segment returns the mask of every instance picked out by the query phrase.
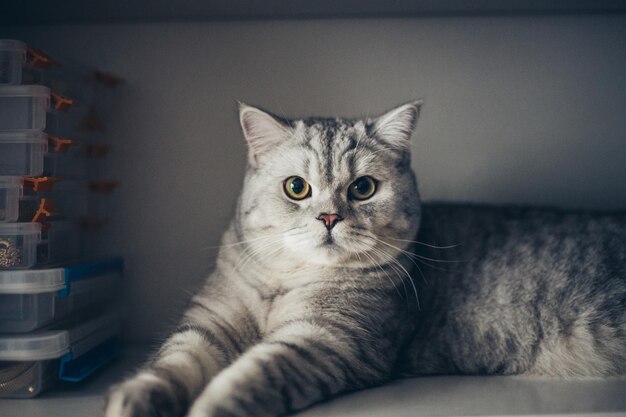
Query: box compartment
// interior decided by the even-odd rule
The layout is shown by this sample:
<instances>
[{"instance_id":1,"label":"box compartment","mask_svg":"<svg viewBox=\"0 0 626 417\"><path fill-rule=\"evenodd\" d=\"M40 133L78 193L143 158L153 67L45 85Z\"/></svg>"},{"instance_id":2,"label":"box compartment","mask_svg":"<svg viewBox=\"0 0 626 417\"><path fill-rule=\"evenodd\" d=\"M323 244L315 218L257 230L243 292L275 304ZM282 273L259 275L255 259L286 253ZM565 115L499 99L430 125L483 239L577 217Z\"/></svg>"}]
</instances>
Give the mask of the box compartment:
<instances>
[{"instance_id":1,"label":"box compartment","mask_svg":"<svg viewBox=\"0 0 626 417\"><path fill-rule=\"evenodd\" d=\"M64 267L0 272L0 333L21 333L35 330L80 311L85 313L102 307L106 301L111 301L119 288L122 270L121 258L76 264Z\"/></svg>"},{"instance_id":2,"label":"box compartment","mask_svg":"<svg viewBox=\"0 0 626 417\"><path fill-rule=\"evenodd\" d=\"M44 154L47 152L48 146L47 134L40 132L0 132L0 175L5 176L38 176L42 174L44 166ZM3 112L0 112L0 119L2 116Z\"/></svg>"},{"instance_id":3,"label":"box compartment","mask_svg":"<svg viewBox=\"0 0 626 417\"><path fill-rule=\"evenodd\" d=\"M22 80L22 66L25 61L26 51L26 44L20 40L0 39L0 84L17 85L21 84Z\"/></svg>"},{"instance_id":4,"label":"box compartment","mask_svg":"<svg viewBox=\"0 0 626 417\"><path fill-rule=\"evenodd\" d=\"M118 335L119 331L119 320L117 312L107 314L81 321L73 320L50 327L45 330L23 335L0 335L0 398L32 398L58 381L79 382L112 360L119 351Z\"/></svg>"},{"instance_id":5,"label":"box compartment","mask_svg":"<svg viewBox=\"0 0 626 417\"><path fill-rule=\"evenodd\" d=\"M89 214L89 195L88 182L75 180L65 181L59 178L41 177L42 183L47 179L48 184L41 184L36 192L32 183L38 179L27 179L27 185L23 188L22 196L19 201L19 217L20 221L40 221L45 222L51 220L59 220L63 219L74 220L79 220Z\"/></svg>"},{"instance_id":6,"label":"box compartment","mask_svg":"<svg viewBox=\"0 0 626 417\"><path fill-rule=\"evenodd\" d=\"M13 222L17 220L19 216L19 202L22 192L23 181L21 177L8 177L0 176L0 222Z\"/></svg>"},{"instance_id":7,"label":"box compartment","mask_svg":"<svg viewBox=\"0 0 626 417\"><path fill-rule=\"evenodd\" d=\"M41 224L37 223L0 223L0 270L29 268L35 264L37 257L37 247L41 238Z\"/></svg>"},{"instance_id":8,"label":"box compartment","mask_svg":"<svg viewBox=\"0 0 626 417\"><path fill-rule=\"evenodd\" d=\"M94 131L90 127L91 125L101 123L97 115L84 106L78 104L66 112L56 111L51 111L47 113L46 124L46 131L52 135L78 137L81 138L89 138ZM95 133L99 133L96 129Z\"/></svg>"},{"instance_id":9,"label":"box compartment","mask_svg":"<svg viewBox=\"0 0 626 417\"><path fill-rule=\"evenodd\" d=\"M50 177L61 178L70 180L87 178L87 161L86 156L77 152L69 152L67 153L46 153L43 158L43 175Z\"/></svg>"},{"instance_id":10,"label":"box compartment","mask_svg":"<svg viewBox=\"0 0 626 417\"><path fill-rule=\"evenodd\" d=\"M53 265L71 262L75 262L81 258L81 242L82 232L79 220L57 220L47 223L42 234L41 241L37 248L37 265Z\"/></svg>"},{"instance_id":11,"label":"box compartment","mask_svg":"<svg viewBox=\"0 0 626 417\"><path fill-rule=\"evenodd\" d=\"M0 108L3 110L0 113L0 131L8 131L43 130L46 125L46 113L50 103L50 90L46 87L38 85L18 85L14 86L0 86Z\"/></svg>"}]
</instances>

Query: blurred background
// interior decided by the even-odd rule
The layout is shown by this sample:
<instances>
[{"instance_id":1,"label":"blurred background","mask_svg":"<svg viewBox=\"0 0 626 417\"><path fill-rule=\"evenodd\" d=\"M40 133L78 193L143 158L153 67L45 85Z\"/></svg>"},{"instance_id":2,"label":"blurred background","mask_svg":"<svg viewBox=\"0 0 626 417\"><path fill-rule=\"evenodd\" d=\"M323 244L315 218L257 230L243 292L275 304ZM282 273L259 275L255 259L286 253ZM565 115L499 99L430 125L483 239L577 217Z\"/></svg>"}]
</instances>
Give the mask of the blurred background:
<instances>
[{"instance_id":1,"label":"blurred background","mask_svg":"<svg viewBox=\"0 0 626 417\"><path fill-rule=\"evenodd\" d=\"M125 333L132 342L153 342L175 323L190 294L201 285L211 269L220 239L231 217L244 175L246 148L238 123L236 99L291 117L312 115L349 116L375 115L409 99L422 98L426 101L414 139L413 160L423 200L529 204L604 210L626 208L626 2L622 1L340 1L179 1L117 0L104 2L13 2L0 17L0 38L17 38L54 56L65 57L115 73L125 80L109 123L109 137L113 146L106 168L109 177L121 181L111 208L110 223L96 247L88 249L99 255L123 255L126 261L125 290L131 311Z\"/></svg>"}]
</instances>

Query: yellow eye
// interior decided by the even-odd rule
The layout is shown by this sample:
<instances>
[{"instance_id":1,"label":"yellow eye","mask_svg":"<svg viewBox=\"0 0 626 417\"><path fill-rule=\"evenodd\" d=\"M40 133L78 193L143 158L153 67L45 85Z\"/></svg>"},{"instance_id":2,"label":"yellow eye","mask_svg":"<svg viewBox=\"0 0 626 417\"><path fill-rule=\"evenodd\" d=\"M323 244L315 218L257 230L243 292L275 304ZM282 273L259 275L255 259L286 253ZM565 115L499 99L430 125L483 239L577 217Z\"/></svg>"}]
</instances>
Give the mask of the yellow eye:
<instances>
[{"instance_id":1,"label":"yellow eye","mask_svg":"<svg viewBox=\"0 0 626 417\"><path fill-rule=\"evenodd\" d=\"M292 176L283 181L283 187L286 195L290 198L294 200L303 200L311 195L311 188L308 182L302 178L297 176Z\"/></svg>"},{"instance_id":2,"label":"yellow eye","mask_svg":"<svg viewBox=\"0 0 626 417\"><path fill-rule=\"evenodd\" d=\"M375 194L376 190L376 181L372 177L364 176L359 178L350 185L348 190L349 198L357 200L365 200L371 198Z\"/></svg>"}]
</instances>

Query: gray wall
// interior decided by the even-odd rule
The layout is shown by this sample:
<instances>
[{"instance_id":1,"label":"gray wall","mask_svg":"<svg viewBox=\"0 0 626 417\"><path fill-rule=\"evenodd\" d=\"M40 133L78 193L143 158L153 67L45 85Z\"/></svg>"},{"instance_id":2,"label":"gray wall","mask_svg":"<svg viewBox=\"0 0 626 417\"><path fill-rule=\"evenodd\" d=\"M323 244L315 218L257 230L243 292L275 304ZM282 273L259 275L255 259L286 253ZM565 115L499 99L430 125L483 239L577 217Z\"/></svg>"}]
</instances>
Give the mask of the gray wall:
<instances>
[{"instance_id":1,"label":"gray wall","mask_svg":"<svg viewBox=\"0 0 626 417\"><path fill-rule=\"evenodd\" d=\"M3 29L0 34L26 40L39 48L113 71L128 80L119 97L119 113L110 126L110 136L116 147L110 159L111 175L124 180L112 211L113 221L98 252L124 254L127 261L127 291L132 304L128 335L135 341L151 340L174 322L189 293L199 286L211 266L217 244L233 209L244 171L245 147L237 122L235 100L240 99L289 116L313 114L352 116L377 113L400 102L422 96L426 102L414 144L413 160L424 199L543 204L601 209L626 208L626 16L430 18L420 19L208 22L204 23L41 26Z\"/></svg>"}]
</instances>

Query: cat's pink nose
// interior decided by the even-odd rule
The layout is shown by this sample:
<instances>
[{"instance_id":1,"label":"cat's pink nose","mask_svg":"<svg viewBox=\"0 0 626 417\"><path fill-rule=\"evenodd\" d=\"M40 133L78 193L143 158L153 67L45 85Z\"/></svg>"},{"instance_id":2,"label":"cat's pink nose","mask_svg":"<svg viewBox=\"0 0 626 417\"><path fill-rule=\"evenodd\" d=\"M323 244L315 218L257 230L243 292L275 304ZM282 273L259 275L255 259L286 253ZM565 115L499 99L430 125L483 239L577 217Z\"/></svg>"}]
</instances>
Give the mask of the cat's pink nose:
<instances>
[{"instance_id":1,"label":"cat's pink nose","mask_svg":"<svg viewBox=\"0 0 626 417\"><path fill-rule=\"evenodd\" d=\"M343 220L343 218L337 214L332 214L322 213L316 218L319 220L323 221L326 227L329 231L334 227L336 223L342 220Z\"/></svg>"}]
</instances>

